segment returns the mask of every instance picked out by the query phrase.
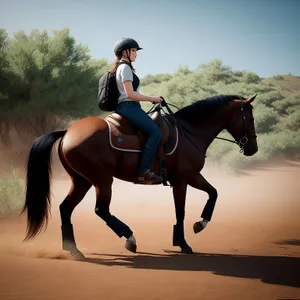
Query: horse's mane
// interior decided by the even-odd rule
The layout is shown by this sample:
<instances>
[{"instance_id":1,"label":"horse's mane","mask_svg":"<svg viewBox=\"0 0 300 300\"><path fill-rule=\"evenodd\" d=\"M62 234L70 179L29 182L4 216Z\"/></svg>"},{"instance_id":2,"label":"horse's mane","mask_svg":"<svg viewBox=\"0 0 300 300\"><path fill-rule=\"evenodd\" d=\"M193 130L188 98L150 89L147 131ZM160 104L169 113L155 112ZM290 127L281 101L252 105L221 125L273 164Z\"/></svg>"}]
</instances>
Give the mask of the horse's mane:
<instances>
[{"instance_id":1,"label":"horse's mane","mask_svg":"<svg viewBox=\"0 0 300 300\"><path fill-rule=\"evenodd\" d=\"M238 99L243 100L247 100L244 97L236 95L217 95L212 97L197 101L177 111L174 115L175 117L180 119L185 120L192 124L196 124L204 120L208 117L217 112L222 108L228 103Z\"/></svg>"}]
</instances>

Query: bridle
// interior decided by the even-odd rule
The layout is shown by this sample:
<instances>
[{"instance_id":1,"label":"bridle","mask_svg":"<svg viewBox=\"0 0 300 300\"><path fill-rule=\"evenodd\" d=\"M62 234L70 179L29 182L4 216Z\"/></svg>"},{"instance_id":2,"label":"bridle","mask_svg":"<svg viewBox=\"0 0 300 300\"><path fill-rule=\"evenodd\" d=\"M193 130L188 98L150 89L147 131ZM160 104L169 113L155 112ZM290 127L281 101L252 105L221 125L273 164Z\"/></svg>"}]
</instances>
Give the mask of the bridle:
<instances>
[{"instance_id":1,"label":"bridle","mask_svg":"<svg viewBox=\"0 0 300 300\"><path fill-rule=\"evenodd\" d=\"M237 141L219 137L214 137L217 139L218 139L230 142L236 144L240 147L240 153L244 153L244 148L248 143L249 139L257 138L257 135L248 135L248 123L245 115L244 108L244 100L242 97L241 102L241 108L240 112L234 121L232 121L229 125L230 128L233 128L238 122L241 117L242 117L243 130L244 134L240 139L237 143Z\"/></svg>"}]
</instances>

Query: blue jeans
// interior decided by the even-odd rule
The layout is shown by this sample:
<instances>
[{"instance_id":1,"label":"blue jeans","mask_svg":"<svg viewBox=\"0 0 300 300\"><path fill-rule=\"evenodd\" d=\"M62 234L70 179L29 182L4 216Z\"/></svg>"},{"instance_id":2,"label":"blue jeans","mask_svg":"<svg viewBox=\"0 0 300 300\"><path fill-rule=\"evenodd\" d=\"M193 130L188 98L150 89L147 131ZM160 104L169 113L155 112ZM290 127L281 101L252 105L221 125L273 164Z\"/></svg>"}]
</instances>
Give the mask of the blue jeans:
<instances>
[{"instance_id":1,"label":"blue jeans","mask_svg":"<svg viewBox=\"0 0 300 300\"><path fill-rule=\"evenodd\" d=\"M119 103L116 108L115 112L124 117L133 125L136 129L141 131L148 135L148 138L145 145L142 150L140 163L139 172L144 172L149 169L151 169L152 161L157 151L157 149L162 137L162 134L160 129L154 122L150 117L141 107L140 103L137 101L125 101Z\"/></svg>"}]
</instances>

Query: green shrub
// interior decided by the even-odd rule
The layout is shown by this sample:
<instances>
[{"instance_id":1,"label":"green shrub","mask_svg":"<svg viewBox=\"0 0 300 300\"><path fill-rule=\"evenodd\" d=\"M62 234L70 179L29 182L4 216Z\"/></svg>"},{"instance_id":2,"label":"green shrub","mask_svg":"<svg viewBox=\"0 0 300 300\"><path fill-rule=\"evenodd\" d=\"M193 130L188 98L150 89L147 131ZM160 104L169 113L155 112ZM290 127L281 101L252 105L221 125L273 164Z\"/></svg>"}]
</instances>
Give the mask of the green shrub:
<instances>
[{"instance_id":1,"label":"green shrub","mask_svg":"<svg viewBox=\"0 0 300 300\"><path fill-rule=\"evenodd\" d=\"M169 81L172 77L172 75L168 74L159 74L155 75L147 75L142 78L141 79L141 86L149 85L155 83L153 84L161 83L167 81Z\"/></svg>"},{"instance_id":2,"label":"green shrub","mask_svg":"<svg viewBox=\"0 0 300 300\"><path fill-rule=\"evenodd\" d=\"M262 94L260 94L257 100L258 100L258 103L263 104L268 107L274 107L274 103L283 99L284 99L284 97L279 91L273 90L272 91L266 92Z\"/></svg>"},{"instance_id":3,"label":"green shrub","mask_svg":"<svg viewBox=\"0 0 300 300\"><path fill-rule=\"evenodd\" d=\"M257 105L254 110L255 124L256 132L259 133L266 133L270 131L271 131L272 127L278 123L280 118L278 114L273 108L267 107L264 105Z\"/></svg>"},{"instance_id":4,"label":"green shrub","mask_svg":"<svg viewBox=\"0 0 300 300\"><path fill-rule=\"evenodd\" d=\"M207 77L208 80L212 83L221 81L227 84L231 83L235 81L236 81L234 74L232 71L231 67L224 65L220 59L213 59L207 63L201 64L199 68L199 70L203 71Z\"/></svg>"},{"instance_id":5,"label":"green shrub","mask_svg":"<svg viewBox=\"0 0 300 300\"><path fill-rule=\"evenodd\" d=\"M244 72L242 77L241 80L243 82L249 84L253 83L256 84L260 82L261 81L259 76L256 73L252 72Z\"/></svg>"},{"instance_id":6,"label":"green shrub","mask_svg":"<svg viewBox=\"0 0 300 300\"><path fill-rule=\"evenodd\" d=\"M284 80L284 77L281 75L276 75L272 77L276 80Z\"/></svg>"},{"instance_id":7,"label":"green shrub","mask_svg":"<svg viewBox=\"0 0 300 300\"><path fill-rule=\"evenodd\" d=\"M7 177L0 177L0 215L1 215L21 210L23 206L24 200L24 194L25 186L23 180L16 176L16 174L11 175L13 176Z\"/></svg>"},{"instance_id":8,"label":"green shrub","mask_svg":"<svg viewBox=\"0 0 300 300\"><path fill-rule=\"evenodd\" d=\"M295 111L288 116L284 118L281 118L280 122L274 128L275 131L278 132L282 131L284 132L287 130L293 131L295 132L300 130L300 111L298 110L299 111Z\"/></svg>"},{"instance_id":9,"label":"green shrub","mask_svg":"<svg viewBox=\"0 0 300 300\"><path fill-rule=\"evenodd\" d=\"M292 95L283 99L280 99L280 101L276 101L272 103L272 105L279 113L284 114L288 113L288 110L295 106L300 106L300 94L295 94L293 95Z\"/></svg>"},{"instance_id":10,"label":"green shrub","mask_svg":"<svg viewBox=\"0 0 300 300\"><path fill-rule=\"evenodd\" d=\"M278 132L274 132L266 134L259 136L258 143L259 147L259 151L266 153L267 158L274 156L279 156L291 157L297 154L299 154L300 150L300 131L296 132L288 130Z\"/></svg>"},{"instance_id":11,"label":"green shrub","mask_svg":"<svg viewBox=\"0 0 300 300\"><path fill-rule=\"evenodd\" d=\"M287 114L292 114L293 112L300 111L300 103L299 105L291 106L286 109Z\"/></svg>"}]
</instances>

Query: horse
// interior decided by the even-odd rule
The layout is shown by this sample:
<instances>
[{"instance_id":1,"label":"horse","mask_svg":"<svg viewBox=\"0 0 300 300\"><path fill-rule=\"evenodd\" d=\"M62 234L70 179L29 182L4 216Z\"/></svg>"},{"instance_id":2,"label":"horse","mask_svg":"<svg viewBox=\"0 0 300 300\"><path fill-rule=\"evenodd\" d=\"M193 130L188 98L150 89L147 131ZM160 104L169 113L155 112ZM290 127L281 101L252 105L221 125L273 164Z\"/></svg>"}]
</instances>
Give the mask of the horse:
<instances>
[{"instance_id":1,"label":"horse","mask_svg":"<svg viewBox=\"0 0 300 300\"><path fill-rule=\"evenodd\" d=\"M68 129L43 134L34 141L28 155L26 163L27 172L26 185L26 197L22 213L27 213L27 230L24 242L33 239L41 232L42 228L46 230L49 218L51 203L50 198L51 160L52 146L60 139L57 152L62 165L70 177L72 184L68 194L59 206L61 219L62 241L63 250L68 251L73 258L81 260L85 258L84 254L78 249L76 244L71 216L74 209L81 201L89 189L94 186L96 193L96 199L95 212L119 238L125 237L125 248L132 252L136 252L137 246L136 240L130 227L110 212L113 178L117 178L127 182L136 183L140 153L136 151L121 151L113 147L109 142L110 128L108 120L97 116L91 116L76 121ZM185 205L188 185L199 190L204 191L209 195L201 215L204 220L195 222L193 227L194 233L200 233L212 217L218 195L217 190L202 176L200 172L204 166L207 149L212 142L218 135L223 130L227 130L234 140L224 139L238 145L244 156L253 156L258 150L257 139L254 122L252 103L257 95L247 98L236 95L219 95L197 101L178 110L173 114L173 118L178 139L176 149L169 155L165 156L166 168L169 182L172 188L176 217L176 223L173 227L173 246L178 246L182 253L193 253L192 249L185 240L184 231ZM163 119L169 116L162 114Z\"/></svg>"}]
</instances>

